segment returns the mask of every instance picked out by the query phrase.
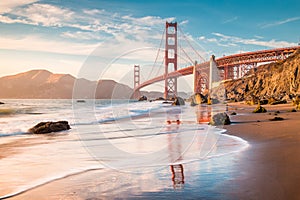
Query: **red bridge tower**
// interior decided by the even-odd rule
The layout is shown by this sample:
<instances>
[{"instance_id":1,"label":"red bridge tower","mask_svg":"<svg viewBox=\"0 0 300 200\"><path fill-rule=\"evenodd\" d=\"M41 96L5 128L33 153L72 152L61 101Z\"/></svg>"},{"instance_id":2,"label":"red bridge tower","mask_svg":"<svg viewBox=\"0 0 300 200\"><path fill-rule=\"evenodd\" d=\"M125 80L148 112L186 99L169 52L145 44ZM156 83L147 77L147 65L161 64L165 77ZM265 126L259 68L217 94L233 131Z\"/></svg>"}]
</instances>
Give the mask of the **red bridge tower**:
<instances>
[{"instance_id":1,"label":"red bridge tower","mask_svg":"<svg viewBox=\"0 0 300 200\"><path fill-rule=\"evenodd\" d=\"M140 98L141 94L140 95L140 91L141 90L137 89L140 84L140 66L138 65L134 65L134 91L133 98L136 99Z\"/></svg>"},{"instance_id":2,"label":"red bridge tower","mask_svg":"<svg viewBox=\"0 0 300 200\"><path fill-rule=\"evenodd\" d=\"M173 23L170 23L166 22L166 33L165 54L165 72L164 77L165 83L164 98L167 99L177 96L177 78L175 77L169 77L169 73L173 71L177 71L177 22Z\"/></svg>"}]
</instances>

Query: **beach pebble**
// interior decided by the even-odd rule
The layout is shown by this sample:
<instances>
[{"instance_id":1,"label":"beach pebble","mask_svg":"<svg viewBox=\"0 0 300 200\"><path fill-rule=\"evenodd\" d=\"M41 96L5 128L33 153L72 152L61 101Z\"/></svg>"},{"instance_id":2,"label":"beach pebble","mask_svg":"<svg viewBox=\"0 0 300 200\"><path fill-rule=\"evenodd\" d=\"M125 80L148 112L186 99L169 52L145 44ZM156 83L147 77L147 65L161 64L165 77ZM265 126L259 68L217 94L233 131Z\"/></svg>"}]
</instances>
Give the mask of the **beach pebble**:
<instances>
[{"instance_id":1,"label":"beach pebble","mask_svg":"<svg viewBox=\"0 0 300 200\"><path fill-rule=\"evenodd\" d=\"M36 125L28 130L29 133L36 134L44 134L53 132L57 132L61 131L68 130L70 129L70 125L69 127L68 121L58 121L56 122L41 122Z\"/></svg>"}]
</instances>

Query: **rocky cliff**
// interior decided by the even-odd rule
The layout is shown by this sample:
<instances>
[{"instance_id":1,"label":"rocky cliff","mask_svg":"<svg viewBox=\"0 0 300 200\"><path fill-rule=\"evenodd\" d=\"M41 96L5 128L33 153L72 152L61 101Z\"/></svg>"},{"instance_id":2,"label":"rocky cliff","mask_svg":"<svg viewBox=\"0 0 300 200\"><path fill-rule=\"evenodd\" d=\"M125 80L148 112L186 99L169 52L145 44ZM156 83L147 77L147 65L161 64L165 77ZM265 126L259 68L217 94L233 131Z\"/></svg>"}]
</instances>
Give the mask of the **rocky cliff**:
<instances>
[{"instance_id":1,"label":"rocky cliff","mask_svg":"<svg viewBox=\"0 0 300 200\"><path fill-rule=\"evenodd\" d=\"M223 86L225 88L227 99L239 101L254 99L265 99L274 98L279 100L285 98L288 96L295 96L296 94L300 94L300 54L299 50L285 60L260 66L255 69L244 76L244 78L239 79L225 82ZM224 89L219 89L214 91L214 95L219 97L224 96Z\"/></svg>"}]
</instances>

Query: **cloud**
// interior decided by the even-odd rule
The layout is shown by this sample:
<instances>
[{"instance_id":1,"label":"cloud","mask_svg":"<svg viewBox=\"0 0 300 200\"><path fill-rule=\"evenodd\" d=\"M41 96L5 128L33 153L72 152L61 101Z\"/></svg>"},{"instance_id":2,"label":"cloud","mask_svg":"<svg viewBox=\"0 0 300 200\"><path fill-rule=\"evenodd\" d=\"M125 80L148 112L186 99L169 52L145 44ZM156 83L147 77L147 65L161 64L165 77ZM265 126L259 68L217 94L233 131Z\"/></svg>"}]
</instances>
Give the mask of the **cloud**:
<instances>
[{"instance_id":1,"label":"cloud","mask_svg":"<svg viewBox=\"0 0 300 200\"><path fill-rule=\"evenodd\" d=\"M123 16L122 19L127 20L125 21L130 22L136 25L151 26L155 26L163 24L167 21L170 22L175 21L175 18L163 18L156 16L147 16L139 18L137 18L127 15L128 16Z\"/></svg>"},{"instance_id":2,"label":"cloud","mask_svg":"<svg viewBox=\"0 0 300 200\"><path fill-rule=\"evenodd\" d=\"M67 31L69 32L63 32L61 35L62 37L67 38L79 40L93 40L91 39L99 40L103 40L104 38L97 34L92 32L83 32L81 31L73 32Z\"/></svg>"},{"instance_id":3,"label":"cloud","mask_svg":"<svg viewBox=\"0 0 300 200\"><path fill-rule=\"evenodd\" d=\"M88 55L100 44L91 44L77 43L62 41L58 41L48 40L35 36L28 36L21 39L9 38L1 37L0 40L1 45L1 49L18 50L30 51L45 52L64 54L73 55Z\"/></svg>"},{"instance_id":4,"label":"cloud","mask_svg":"<svg viewBox=\"0 0 300 200\"><path fill-rule=\"evenodd\" d=\"M84 9L83 12L85 14L91 15L95 15L100 14L105 12L105 10L101 9L103 10L95 9Z\"/></svg>"},{"instance_id":5,"label":"cloud","mask_svg":"<svg viewBox=\"0 0 300 200\"><path fill-rule=\"evenodd\" d=\"M7 13L13 10L14 8L22 6L33 3L38 1L40 0L3 0L1 1L0 2L0 14L5 13Z\"/></svg>"},{"instance_id":6,"label":"cloud","mask_svg":"<svg viewBox=\"0 0 300 200\"><path fill-rule=\"evenodd\" d=\"M296 43L292 43L285 41L278 41L274 39L272 39L268 41L258 40L260 39L256 37L256 38L247 39L234 36L230 36L219 33L213 33L211 34L218 37L216 38L211 38L205 39L205 41L210 42L215 42L217 45L222 46L237 46L237 44L252 45L267 47L272 48L277 48L290 46L294 46L298 45Z\"/></svg>"},{"instance_id":7,"label":"cloud","mask_svg":"<svg viewBox=\"0 0 300 200\"><path fill-rule=\"evenodd\" d=\"M186 20L185 20L180 22L179 21L179 25L183 25L188 23L190 21Z\"/></svg>"},{"instance_id":8,"label":"cloud","mask_svg":"<svg viewBox=\"0 0 300 200\"><path fill-rule=\"evenodd\" d=\"M278 21L277 21L273 23L266 24L261 26L261 28L267 28L277 26L291 22L300 20L300 16L296 17L295 17L282 20Z\"/></svg>"},{"instance_id":9,"label":"cloud","mask_svg":"<svg viewBox=\"0 0 300 200\"><path fill-rule=\"evenodd\" d=\"M27 21L32 23L37 24L44 26L56 26L60 27L64 26L68 23L71 22L75 15L73 11L48 4L41 4L35 3L37 4L32 4L25 8L22 7L15 10L13 13L15 16L22 17Z\"/></svg>"},{"instance_id":10,"label":"cloud","mask_svg":"<svg viewBox=\"0 0 300 200\"><path fill-rule=\"evenodd\" d=\"M237 20L239 18L236 16L227 20L223 21L223 25L224 24L230 23Z\"/></svg>"}]
</instances>

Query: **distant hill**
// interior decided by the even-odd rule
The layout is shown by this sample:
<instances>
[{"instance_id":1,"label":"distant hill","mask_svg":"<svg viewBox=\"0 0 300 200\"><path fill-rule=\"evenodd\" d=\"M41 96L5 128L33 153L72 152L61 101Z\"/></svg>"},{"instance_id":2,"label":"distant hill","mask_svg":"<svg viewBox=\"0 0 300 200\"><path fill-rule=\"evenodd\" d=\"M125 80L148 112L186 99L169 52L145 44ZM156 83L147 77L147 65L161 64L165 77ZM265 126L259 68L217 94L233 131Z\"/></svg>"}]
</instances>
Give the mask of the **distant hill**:
<instances>
[{"instance_id":1,"label":"distant hill","mask_svg":"<svg viewBox=\"0 0 300 200\"><path fill-rule=\"evenodd\" d=\"M30 71L0 78L0 98L31 99L68 99L75 98L80 99L85 98L108 99L130 99L134 90L126 85L115 82L117 81L109 80L92 81L85 79L78 79L68 74L54 74L46 70L32 70ZM142 94L151 99L163 96L163 93L159 92L150 92L142 91ZM179 94L184 95L184 92Z\"/></svg>"},{"instance_id":2,"label":"distant hill","mask_svg":"<svg viewBox=\"0 0 300 200\"><path fill-rule=\"evenodd\" d=\"M71 99L73 95L74 84L76 91L74 91L78 98L97 98L102 99L117 98L122 99L127 98L131 95L133 90L129 87L123 84L118 83L112 80L91 81L84 79L78 79L68 74L54 74L46 70L31 70L31 71L9 76L7 76L0 78L0 98L17 98L40 99Z\"/></svg>"}]
</instances>

